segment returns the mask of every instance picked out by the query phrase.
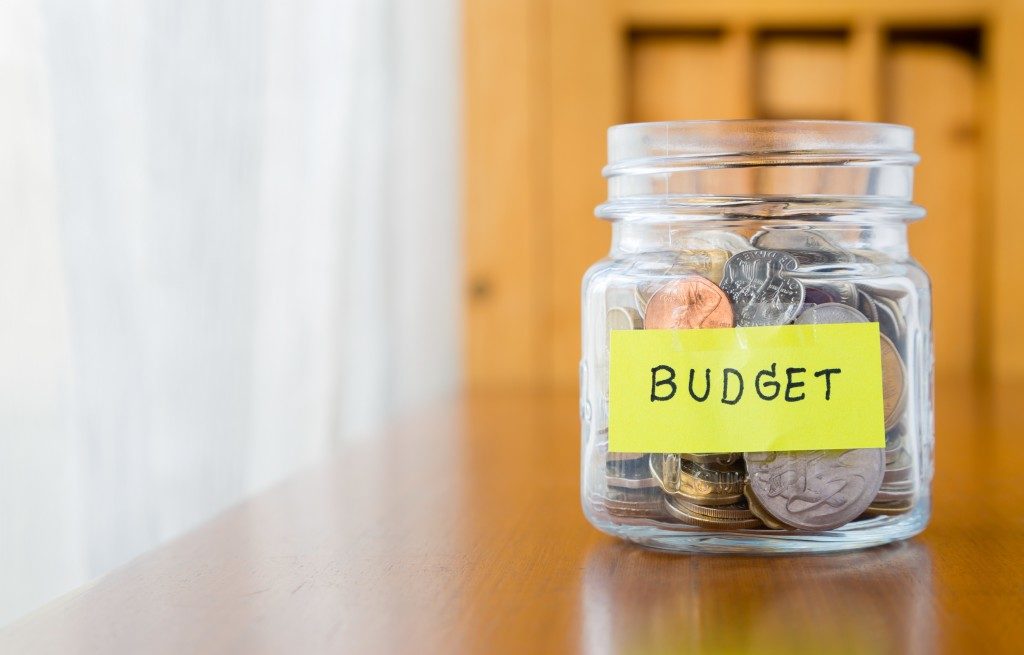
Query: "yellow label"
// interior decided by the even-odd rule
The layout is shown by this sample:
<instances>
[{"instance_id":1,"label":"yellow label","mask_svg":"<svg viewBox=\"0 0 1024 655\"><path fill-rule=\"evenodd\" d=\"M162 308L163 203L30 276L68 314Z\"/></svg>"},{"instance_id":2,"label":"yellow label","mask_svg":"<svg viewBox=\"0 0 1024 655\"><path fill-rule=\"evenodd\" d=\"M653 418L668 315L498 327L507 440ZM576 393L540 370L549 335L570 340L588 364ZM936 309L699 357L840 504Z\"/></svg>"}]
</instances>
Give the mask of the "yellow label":
<instances>
[{"instance_id":1,"label":"yellow label","mask_svg":"<svg viewBox=\"0 0 1024 655\"><path fill-rule=\"evenodd\" d=\"M706 453L868 448L885 447L880 342L878 323L853 323L680 330L615 330L611 334L609 397L609 451L616 452Z\"/></svg>"}]
</instances>

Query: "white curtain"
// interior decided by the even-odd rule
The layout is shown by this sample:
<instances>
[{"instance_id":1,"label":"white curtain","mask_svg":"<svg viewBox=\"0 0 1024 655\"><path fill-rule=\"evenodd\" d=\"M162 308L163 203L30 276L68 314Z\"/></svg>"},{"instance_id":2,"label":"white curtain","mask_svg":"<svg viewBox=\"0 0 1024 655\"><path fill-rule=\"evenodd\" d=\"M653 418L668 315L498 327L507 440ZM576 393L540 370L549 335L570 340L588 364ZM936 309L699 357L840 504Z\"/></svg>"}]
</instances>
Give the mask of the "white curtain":
<instances>
[{"instance_id":1,"label":"white curtain","mask_svg":"<svg viewBox=\"0 0 1024 655\"><path fill-rule=\"evenodd\" d=\"M241 498L328 454L335 443L370 433L390 417L451 393L458 383L458 21L456 0L7 0L0 7L0 625L199 523Z\"/></svg>"}]
</instances>

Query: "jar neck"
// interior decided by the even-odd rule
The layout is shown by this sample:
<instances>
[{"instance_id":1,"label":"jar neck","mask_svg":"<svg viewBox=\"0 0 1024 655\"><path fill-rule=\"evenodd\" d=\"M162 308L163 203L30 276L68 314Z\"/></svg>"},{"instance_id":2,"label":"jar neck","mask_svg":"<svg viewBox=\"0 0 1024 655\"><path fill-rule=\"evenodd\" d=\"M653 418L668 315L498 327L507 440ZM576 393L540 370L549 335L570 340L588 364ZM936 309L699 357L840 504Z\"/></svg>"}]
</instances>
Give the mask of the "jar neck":
<instances>
[{"instance_id":1,"label":"jar neck","mask_svg":"<svg viewBox=\"0 0 1024 655\"><path fill-rule=\"evenodd\" d=\"M920 158L913 152L913 131L898 125L834 121L794 121L752 120L625 124L609 129L609 164L602 170L608 185L608 200L596 209L599 217L629 221L765 219L855 223L905 222L923 216L923 210L912 204L913 168Z\"/></svg>"},{"instance_id":2,"label":"jar neck","mask_svg":"<svg viewBox=\"0 0 1024 655\"><path fill-rule=\"evenodd\" d=\"M693 221L677 220L613 221L611 249L609 255L613 258L627 258L639 254L712 248L721 240L708 234L726 231L747 241L766 229L793 229L810 230L837 247L852 253L872 253L896 260L902 260L909 257L906 223L901 221L876 222L872 221L810 222L803 220L761 220L749 218Z\"/></svg>"}]
</instances>

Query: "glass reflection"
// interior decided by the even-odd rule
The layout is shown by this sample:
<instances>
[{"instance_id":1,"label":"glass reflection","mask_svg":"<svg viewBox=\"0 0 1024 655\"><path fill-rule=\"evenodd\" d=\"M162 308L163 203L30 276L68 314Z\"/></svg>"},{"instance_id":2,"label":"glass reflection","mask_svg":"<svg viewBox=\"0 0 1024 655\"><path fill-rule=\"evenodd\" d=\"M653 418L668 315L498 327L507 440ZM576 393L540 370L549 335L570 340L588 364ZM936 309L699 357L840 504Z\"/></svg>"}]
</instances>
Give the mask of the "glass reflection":
<instances>
[{"instance_id":1,"label":"glass reflection","mask_svg":"<svg viewBox=\"0 0 1024 655\"><path fill-rule=\"evenodd\" d=\"M935 652L937 641L932 598L932 562L927 546L918 542L905 542L859 552L830 556L754 557L684 556L663 554L612 541L601 541L588 554L582 576L583 651L596 655L605 653L720 652L792 653Z\"/></svg>"}]
</instances>

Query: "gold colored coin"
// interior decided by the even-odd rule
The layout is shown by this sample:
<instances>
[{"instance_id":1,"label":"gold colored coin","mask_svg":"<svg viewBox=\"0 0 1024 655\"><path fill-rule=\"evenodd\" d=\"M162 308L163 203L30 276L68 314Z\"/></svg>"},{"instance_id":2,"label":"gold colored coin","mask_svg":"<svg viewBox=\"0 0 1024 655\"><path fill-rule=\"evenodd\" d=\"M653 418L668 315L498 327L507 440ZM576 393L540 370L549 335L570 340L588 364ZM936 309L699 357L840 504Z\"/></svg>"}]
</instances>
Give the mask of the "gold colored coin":
<instances>
[{"instance_id":1,"label":"gold colored coin","mask_svg":"<svg viewBox=\"0 0 1024 655\"><path fill-rule=\"evenodd\" d=\"M689 453L682 453L678 456L685 460L699 464L715 464L725 466L734 464L741 459L743 453L713 453L709 454Z\"/></svg>"},{"instance_id":2,"label":"gold colored coin","mask_svg":"<svg viewBox=\"0 0 1024 655\"><path fill-rule=\"evenodd\" d=\"M721 530L752 529L761 527L761 521L755 518L743 519L717 519L694 514L676 505L671 497L665 497L665 509L675 519L683 523L694 526Z\"/></svg>"},{"instance_id":3,"label":"gold colored coin","mask_svg":"<svg viewBox=\"0 0 1024 655\"><path fill-rule=\"evenodd\" d=\"M725 495L699 494L692 493L684 488L679 490L667 492L667 495L680 498L688 502L708 506L722 506L735 504L741 500L743 496L742 493Z\"/></svg>"},{"instance_id":4,"label":"gold colored coin","mask_svg":"<svg viewBox=\"0 0 1024 655\"><path fill-rule=\"evenodd\" d=\"M864 511L864 516L874 517L877 516L892 516L904 514L913 508L913 503L910 499L905 501L882 503L873 503Z\"/></svg>"},{"instance_id":5,"label":"gold colored coin","mask_svg":"<svg viewBox=\"0 0 1024 655\"><path fill-rule=\"evenodd\" d=\"M744 488L744 495L747 500L748 506L752 514L761 521L762 521L767 528L778 530L791 530L792 528L777 519L760 504L755 495L748 484Z\"/></svg>"},{"instance_id":6,"label":"gold colored coin","mask_svg":"<svg viewBox=\"0 0 1024 655\"><path fill-rule=\"evenodd\" d=\"M678 489L697 496L729 496L742 494L744 478L743 473L736 471L714 471L689 462L681 462Z\"/></svg>"},{"instance_id":7,"label":"gold colored coin","mask_svg":"<svg viewBox=\"0 0 1024 655\"><path fill-rule=\"evenodd\" d=\"M883 389L883 404L886 430L890 429L898 423L905 403L906 395L906 369L895 346L889 338L880 334L881 346Z\"/></svg>"},{"instance_id":8,"label":"gold colored coin","mask_svg":"<svg viewBox=\"0 0 1024 655\"><path fill-rule=\"evenodd\" d=\"M680 251L671 271L676 272L692 271L700 274L717 284L721 281L724 270L724 265L731 255L726 250L715 248L707 249L693 249Z\"/></svg>"},{"instance_id":9,"label":"gold colored coin","mask_svg":"<svg viewBox=\"0 0 1024 655\"><path fill-rule=\"evenodd\" d=\"M705 517L712 519L725 520L747 520L756 518L745 504L735 504L723 506L706 506L690 502L680 497L676 496L671 499L673 505L693 515Z\"/></svg>"}]
</instances>

